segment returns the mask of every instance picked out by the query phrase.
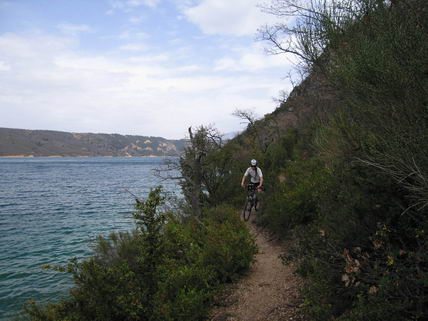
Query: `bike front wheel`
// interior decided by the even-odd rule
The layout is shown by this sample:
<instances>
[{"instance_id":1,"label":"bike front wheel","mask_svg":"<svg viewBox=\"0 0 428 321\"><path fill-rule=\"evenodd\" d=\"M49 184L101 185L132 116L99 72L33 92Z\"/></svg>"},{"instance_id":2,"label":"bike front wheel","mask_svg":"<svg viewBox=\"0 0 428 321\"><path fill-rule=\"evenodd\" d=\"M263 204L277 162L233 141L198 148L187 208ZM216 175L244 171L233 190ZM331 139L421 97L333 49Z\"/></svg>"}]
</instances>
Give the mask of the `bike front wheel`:
<instances>
[{"instance_id":1,"label":"bike front wheel","mask_svg":"<svg viewBox=\"0 0 428 321\"><path fill-rule=\"evenodd\" d=\"M243 211L243 217L245 221L249 221L248 220L250 216L253 205L253 203L252 201L247 199L244 206Z\"/></svg>"}]
</instances>

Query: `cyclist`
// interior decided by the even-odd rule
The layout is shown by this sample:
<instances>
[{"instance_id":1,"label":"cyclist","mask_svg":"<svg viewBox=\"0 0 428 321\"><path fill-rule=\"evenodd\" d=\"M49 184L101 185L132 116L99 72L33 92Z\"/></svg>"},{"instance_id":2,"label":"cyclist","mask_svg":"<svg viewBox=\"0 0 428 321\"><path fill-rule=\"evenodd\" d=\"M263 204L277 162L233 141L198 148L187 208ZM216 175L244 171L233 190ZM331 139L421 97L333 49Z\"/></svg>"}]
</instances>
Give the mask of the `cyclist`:
<instances>
[{"instance_id":1,"label":"cyclist","mask_svg":"<svg viewBox=\"0 0 428 321\"><path fill-rule=\"evenodd\" d=\"M250 166L245 172L241 182L241 186L245 188L245 182L247 177L250 176L250 180L249 185L255 185L258 191L262 190L264 180L263 179L263 175L261 170L257 165L257 161L253 158L250 162Z\"/></svg>"}]
</instances>

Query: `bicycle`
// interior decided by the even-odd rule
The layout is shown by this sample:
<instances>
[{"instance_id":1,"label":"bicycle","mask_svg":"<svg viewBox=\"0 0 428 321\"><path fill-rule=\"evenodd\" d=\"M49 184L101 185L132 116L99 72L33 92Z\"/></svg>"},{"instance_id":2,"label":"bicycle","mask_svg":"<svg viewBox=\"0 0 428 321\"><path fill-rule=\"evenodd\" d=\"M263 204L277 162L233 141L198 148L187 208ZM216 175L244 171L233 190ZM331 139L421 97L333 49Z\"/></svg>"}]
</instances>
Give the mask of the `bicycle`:
<instances>
[{"instance_id":1,"label":"bicycle","mask_svg":"<svg viewBox=\"0 0 428 321\"><path fill-rule=\"evenodd\" d=\"M257 198L257 185L253 184L248 184L247 187L247 195L245 203L243 210L243 217L246 222L249 219L253 206L257 212L258 199Z\"/></svg>"}]
</instances>

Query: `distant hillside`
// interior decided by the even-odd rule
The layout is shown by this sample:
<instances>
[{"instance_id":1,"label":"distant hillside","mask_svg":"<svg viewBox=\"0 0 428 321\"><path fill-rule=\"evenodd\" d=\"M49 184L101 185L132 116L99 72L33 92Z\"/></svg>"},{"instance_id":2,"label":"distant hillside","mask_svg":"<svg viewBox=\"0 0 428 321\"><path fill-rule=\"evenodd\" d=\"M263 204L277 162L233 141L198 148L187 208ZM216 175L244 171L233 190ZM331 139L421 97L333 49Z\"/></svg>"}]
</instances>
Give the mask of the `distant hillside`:
<instances>
[{"instance_id":1,"label":"distant hillside","mask_svg":"<svg viewBox=\"0 0 428 321\"><path fill-rule=\"evenodd\" d=\"M140 136L111 134L73 133L44 130L31 130L0 128L0 156L78 156L123 156L127 157L134 156L179 156L184 147L186 140L169 140L159 137Z\"/></svg>"}]
</instances>

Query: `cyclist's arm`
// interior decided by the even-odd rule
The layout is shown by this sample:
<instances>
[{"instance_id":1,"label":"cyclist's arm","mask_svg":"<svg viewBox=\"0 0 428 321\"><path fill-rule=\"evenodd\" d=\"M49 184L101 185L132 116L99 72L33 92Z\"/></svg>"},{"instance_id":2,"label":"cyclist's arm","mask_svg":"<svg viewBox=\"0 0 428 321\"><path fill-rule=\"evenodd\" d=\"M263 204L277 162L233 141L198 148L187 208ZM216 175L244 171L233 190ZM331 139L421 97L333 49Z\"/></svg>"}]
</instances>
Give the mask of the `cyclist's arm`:
<instances>
[{"instance_id":1,"label":"cyclist's arm","mask_svg":"<svg viewBox=\"0 0 428 321\"><path fill-rule=\"evenodd\" d=\"M245 186L245 182L247 177L244 173L244 175L241 182L241 186L244 187Z\"/></svg>"},{"instance_id":2,"label":"cyclist's arm","mask_svg":"<svg viewBox=\"0 0 428 321\"><path fill-rule=\"evenodd\" d=\"M246 179L249 174L249 167L244 173L244 174L241 181L241 187L244 187L245 185L245 183Z\"/></svg>"},{"instance_id":3,"label":"cyclist's arm","mask_svg":"<svg viewBox=\"0 0 428 321\"><path fill-rule=\"evenodd\" d=\"M258 170L258 173L260 177L260 181L259 188L263 188L262 187L264 183L264 179L263 174L260 168L256 169Z\"/></svg>"}]
</instances>

